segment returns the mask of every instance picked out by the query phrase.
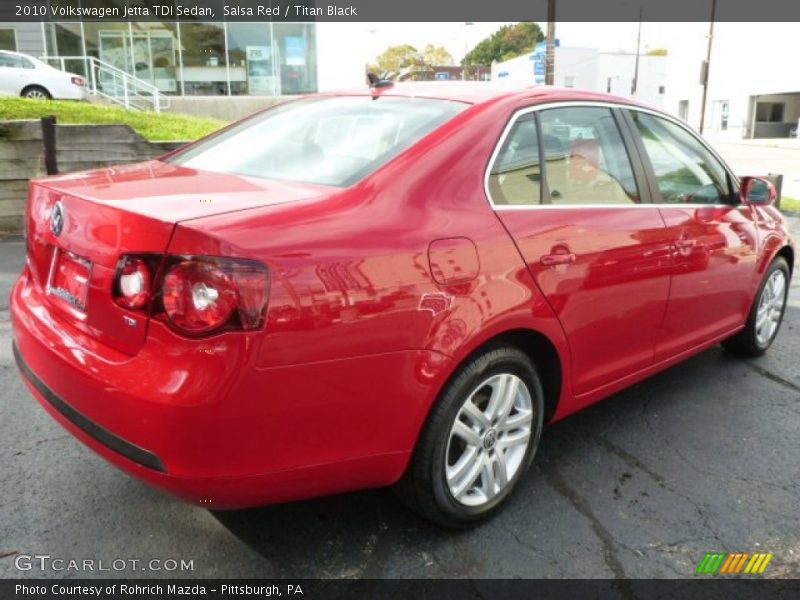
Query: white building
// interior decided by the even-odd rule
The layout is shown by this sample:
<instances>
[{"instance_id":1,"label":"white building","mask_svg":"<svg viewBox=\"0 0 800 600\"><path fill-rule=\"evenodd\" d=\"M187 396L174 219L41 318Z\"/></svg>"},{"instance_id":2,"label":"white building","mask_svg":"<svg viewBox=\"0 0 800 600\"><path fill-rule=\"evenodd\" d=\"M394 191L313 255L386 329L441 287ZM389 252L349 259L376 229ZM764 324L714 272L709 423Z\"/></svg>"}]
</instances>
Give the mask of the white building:
<instances>
[{"instance_id":1,"label":"white building","mask_svg":"<svg viewBox=\"0 0 800 600\"><path fill-rule=\"evenodd\" d=\"M659 56L640 55L636 93L632 94L636 72L636 55L632 53L616 52L602 52L595 48L558 46L555 55L555 85L570 88L576 88L606 92L622 96L633 96L644 102L661 107L665 106L667 73L667 57ZM541 48L532 52L492 66L492 80L526 84L543 83L541 64Z\"/></svg>"},{"instance_id":2,"label":"white building","mask_svg":"<svg viewBox=\"0 0 800 600\"><path fill-rule=\"evenodd\" d=\"M797 128L800 117L800 69L797 64L797 23L715 23L703 135L721 139L762 138L787 138ZM702 100L702 87L700 83L701 62L706 58L709 23L682 23L680 40L670 47L670 68L666 109L678 115L695 128L699 128Z\"/></svg>"}]
</instances>

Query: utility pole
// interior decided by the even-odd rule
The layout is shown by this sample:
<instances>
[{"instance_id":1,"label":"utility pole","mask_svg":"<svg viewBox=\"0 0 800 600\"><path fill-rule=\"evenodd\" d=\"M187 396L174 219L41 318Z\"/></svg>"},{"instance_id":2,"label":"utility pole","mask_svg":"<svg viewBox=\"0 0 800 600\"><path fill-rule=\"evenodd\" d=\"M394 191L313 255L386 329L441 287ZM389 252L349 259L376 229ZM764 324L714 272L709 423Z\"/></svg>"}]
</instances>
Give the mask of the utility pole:
<instances>
[{"instance_id":1,"label":"utility pole","mask_svg":"<svg viewBox=\"0 0 800 600\"><path fill-rule=\"evenodd\" d=\"M640 8L639 13L639 17L635 63L635 67L631 90L631 96L635 98L638 88L638 80L640 56L640 52L641 34L642 26L643 8Z\"/></svg>"},{"instance_id":2,"label":"utility pole","mask_svg":"<svg viewBox=\"0 0 800 600\"><path fill-rule=\"evenodd\" d=\"M469 48L468 37L467 33L469 26L473 25L473 22L464 22L464 57L462 63L462 81L466 81L467 77L467 56Z\"/></svg>"},{"instance_id":3,"label":"utility pole","mask_svg":"<svg viewBox=\"0 0 800 600\"><path fill-rule=\"evenodd\" d=\"M703 134L705 121L706 108L708 87L710 68L710 61L711 57L714 27L716 4L716 0L711 0L711 14L708 38L707 55L705 62L703 63L702 76L702 82L703 88L701 104L701 112L699 128L700 134Z\"/></svg>"},{"instance_id":4,"label":"utility pole","mask_svg":"<svg viewBox=\"0 0 800 600\"><path fill-rule=\"evenodd\" d=\"M556 0L548 0L548 17L546 43L545 83L547 85L554 85L555 49L555 32L556 10Z\"/></svg>"}]
</instances>

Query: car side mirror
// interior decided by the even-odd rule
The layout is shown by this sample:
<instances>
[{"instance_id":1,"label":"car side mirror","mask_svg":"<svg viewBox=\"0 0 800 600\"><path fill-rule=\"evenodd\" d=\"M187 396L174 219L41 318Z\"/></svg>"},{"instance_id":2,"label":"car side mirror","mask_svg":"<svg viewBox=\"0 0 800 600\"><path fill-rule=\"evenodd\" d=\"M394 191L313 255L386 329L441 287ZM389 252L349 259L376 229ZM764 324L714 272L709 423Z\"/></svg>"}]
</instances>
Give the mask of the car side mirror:
<instances>
[{"instance_id":1,"label":"car side mirror","mask_svg":"<svg viewBox=\"0 0 800 600\"><path fill-rule=\"evenodd\" d=\"M741 179L740 192L740 197L743 204L750 205L757 205L761 206L770 205L777 199L777 192L775 187L771 182L766 179L758 177L744 177Z\"/></svg>"}]
</instances>

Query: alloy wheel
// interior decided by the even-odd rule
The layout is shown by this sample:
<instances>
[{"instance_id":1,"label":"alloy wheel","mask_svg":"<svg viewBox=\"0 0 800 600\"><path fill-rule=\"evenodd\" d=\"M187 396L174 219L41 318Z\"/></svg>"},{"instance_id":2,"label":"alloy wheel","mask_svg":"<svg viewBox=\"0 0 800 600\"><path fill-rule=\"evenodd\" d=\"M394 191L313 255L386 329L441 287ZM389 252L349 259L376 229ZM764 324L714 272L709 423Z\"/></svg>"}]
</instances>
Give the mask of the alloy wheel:
<instances>
[{"instance_id":1,"label":"alloy wheel","mask_svg":"<svg viewBox=\"0 0 800 600\"><path fill-rule=\"evenodd\" d=\"M47 99L47 95L41 90L37 89L33 89L26 92L25 97L31 99Z\"/></svg>"},{"instance_id":2,"label":"alloy wheel","mask_svg":"<svg viewBox=\"0 0 800 600\"><path fill-rule=\"evenodd\" d=\"M503 491L522 466L531 438L531 429L534 416L530 391L522 379L511 373L502 373L488 378L476 387L463 404L454 421L449 434L445 477L450 492L455 500L464 505L475 507L487 503Z\"/></svg>"},{"instance_id":3,"label":"alloy wheel","mask_svg":"<svg viewBox=\"0 0 800 600\"><path fill-rule=\"evenodd\" d=\"M759 302L756 316L755 329L757 342L762 346L768 345L776 333L783 313L786 291L786 274L779 268L772 273L763 288Z\"/></svg>"}]
</instances>

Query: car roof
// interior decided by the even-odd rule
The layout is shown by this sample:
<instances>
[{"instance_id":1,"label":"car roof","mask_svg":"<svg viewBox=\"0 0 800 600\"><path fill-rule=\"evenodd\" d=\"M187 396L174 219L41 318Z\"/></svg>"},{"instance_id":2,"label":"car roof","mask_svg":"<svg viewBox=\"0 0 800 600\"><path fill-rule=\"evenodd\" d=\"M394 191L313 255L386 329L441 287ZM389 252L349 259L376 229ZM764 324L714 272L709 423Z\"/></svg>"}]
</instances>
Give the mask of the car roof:
<instances>
[{"instance_id":1,"label":"car roof","mask_svg":"<svg viewBox=\"0 0 800 600\"><path fill-rule=\"evenodd\" d=\"M517 100L534 100L538 103L553 101L577 101L610 102L652 108L647 105L629 98L593 91L542 85L523 85L500 82L467 82L404 82L381 88L370 88L366 86L356 90L346 90L338 92L328 92L317 95L366 95L396 97L414 97L440 99L475 104L480 104L500 99Z\"/></svg>"}]
</instances>

